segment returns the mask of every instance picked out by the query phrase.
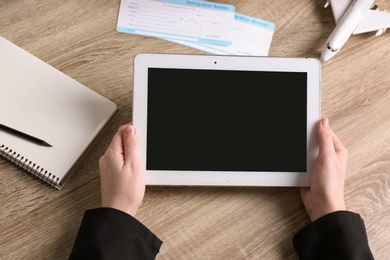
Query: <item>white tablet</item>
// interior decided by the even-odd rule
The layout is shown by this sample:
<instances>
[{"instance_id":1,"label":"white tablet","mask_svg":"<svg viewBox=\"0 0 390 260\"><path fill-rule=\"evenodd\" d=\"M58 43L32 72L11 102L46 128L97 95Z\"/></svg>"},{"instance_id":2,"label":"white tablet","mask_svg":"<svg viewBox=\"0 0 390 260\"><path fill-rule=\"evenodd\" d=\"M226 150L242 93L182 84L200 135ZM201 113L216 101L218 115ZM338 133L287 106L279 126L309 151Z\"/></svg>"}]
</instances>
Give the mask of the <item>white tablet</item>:
<instances>
[{"instance_id":1,"label":"white tablet","mask_svg":"<svg viewBox=\"0 0 390 260\"><path fill-rule=\"evenodd\" d=\"M284 58L200 55L152 54L145 53L136 55L134 62L133 123L136 128L139 137L141 156L146 172L146 184L151 185L269 186L309 186L309 175L318 151L315 128L320 118L320 61L310 58Z\"/></svg>"}]
</instances>

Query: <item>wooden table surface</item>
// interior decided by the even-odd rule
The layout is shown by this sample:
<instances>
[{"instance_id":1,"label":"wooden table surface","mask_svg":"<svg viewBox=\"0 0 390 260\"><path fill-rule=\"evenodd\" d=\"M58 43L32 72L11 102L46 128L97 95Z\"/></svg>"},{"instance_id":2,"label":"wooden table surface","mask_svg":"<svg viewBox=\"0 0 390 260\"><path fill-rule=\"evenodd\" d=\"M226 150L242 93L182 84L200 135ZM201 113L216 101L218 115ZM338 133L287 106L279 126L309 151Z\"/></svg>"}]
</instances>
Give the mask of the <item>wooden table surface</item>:
<instances>
[{"instance_id":1,"label":"wooden table surface","mask_svg":"<svg viewBox=\"0 0 390 260\"><path fill-rule=\"evenodd\" d=\"M98 159L104 152L118 127L132 120L133 58L137 53L146 52L205 54L204 52L154 38L120 33L115 30L117 20L119 1L105 1L3 0L0 4L0 35L11 41L90 88L118 104L118 116L75 172L62 191L52 191L4 161L0 159L0 259L67 259L71 249L85 209L100 207L100 188L98 166ZM298 188L261 187L244 188L214 187L147 187L145 198L137 217L165 242L157 259L298 259L291 242L293 235L310 221L301 202ZM345 192L347 208L360 214L364 218L372 251L377 259L390 259L390 253L390 76L390 32L375 38L373 33L352 36L338 54L328 62L322 62L322 116L330 118L331 126L349 150L348 169ZM225 0L220 2L234 5L237 12L276 23L276 27L269 55L277 56L318 58L327 38L335 26L331 8L323 9L325 1L319 0L282 1L278 0ZM390 0L377 0L381 10L390 8Z\"/></svg>"}]
</instances>

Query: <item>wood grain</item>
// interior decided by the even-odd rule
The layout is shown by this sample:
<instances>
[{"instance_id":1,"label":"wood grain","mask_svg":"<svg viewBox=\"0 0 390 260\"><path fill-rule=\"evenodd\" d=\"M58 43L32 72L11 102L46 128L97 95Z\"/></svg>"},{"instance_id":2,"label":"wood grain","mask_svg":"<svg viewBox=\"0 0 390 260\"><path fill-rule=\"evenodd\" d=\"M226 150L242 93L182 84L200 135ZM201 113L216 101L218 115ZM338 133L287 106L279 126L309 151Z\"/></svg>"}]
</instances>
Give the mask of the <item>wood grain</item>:
<instances>
[{"instance_id":1,"label":"wood grain","mask_svg":"<svg viewBox=\"0 0 390 260\"><path fill-rule=\"evenodd\" d=\"M103 154L116 130L121 125L132 121L133 57L141 52L183 53L204 54L200 51L154 38L118 33L115 29L120 1L80 1L28 0L22 1L2 0L0 4L0 35L11 41L85 85L115 102L119 107L118 115L78 168L62 191L54 192L19 171L3 160L0 161L0 259L67 259L73 244L84 210L100 206L100 188L98 168L98 159ZM147 187L145 199L137 217L165 242L157 259L298 259L291 242L293 235L309 221L300 199L298 188ZM322 116L330 118L331 125L349 151L348 173L345 192L348 209L360 213L365 220L371 248L377 259L390 259L390 130L390 32L374 38L373 33L352 36L338 54L328 62L322 64ZM279 0L216 1L236 6L236 12L274 22L276 27L269 56L306 57L318 58L327 38L335 26L331 9L323 9L324 1L312 0L283 1ZM378 0L380 9L390 9L390 1Z\"/></svg>"}]
</instances>

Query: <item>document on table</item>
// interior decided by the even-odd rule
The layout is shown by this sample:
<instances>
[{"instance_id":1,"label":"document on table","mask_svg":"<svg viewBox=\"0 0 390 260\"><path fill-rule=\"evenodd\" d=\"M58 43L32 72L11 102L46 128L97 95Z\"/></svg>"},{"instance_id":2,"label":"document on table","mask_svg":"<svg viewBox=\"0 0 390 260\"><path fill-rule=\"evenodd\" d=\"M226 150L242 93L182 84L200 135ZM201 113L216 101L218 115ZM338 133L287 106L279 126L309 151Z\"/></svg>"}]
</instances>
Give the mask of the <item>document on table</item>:
<instances>
[{"instance_id":1,"label":"document on table","mask_svg":"<svg viewBox=\"0 0 390 260\"><path fill-rule=\"evenodd\" d=\"M232 44L234 18L235 11L234 6L230 5L193 0L121 0L117 25L117 31L119 32L144 35L162 38L182 40L194 42L227 46Z\"/></svg>"},{"instance_id":2,"label":"document on table","mask_svg":"<svg viewBox=\"0 0 390 260\"><path fill-rule=\"evenodd\" d=\"M180 40L164 39L170 41L211 53L221 55L235 55L258 56L267 56L269 51L273 36L275 26L274 23L251 17L241 14L235 13L235 21L233 33L233 41L231 46L220 46L208 44L198 43Z\"/></svg>"},{"instance_id":3,"label":"document on table","mask_svg":"<svg viewBox=\"0 0 390 260\"><path fill-rule=\"evenodd\" d=\"M125 33L136 34L155 37L180 44L214 54L227 55L267 56L269 51L272 40L275 27L273 23L241 14L235 13L235 7L231 5L195 0L121 0L116 31Z\"/></svg>"}]
</instances>

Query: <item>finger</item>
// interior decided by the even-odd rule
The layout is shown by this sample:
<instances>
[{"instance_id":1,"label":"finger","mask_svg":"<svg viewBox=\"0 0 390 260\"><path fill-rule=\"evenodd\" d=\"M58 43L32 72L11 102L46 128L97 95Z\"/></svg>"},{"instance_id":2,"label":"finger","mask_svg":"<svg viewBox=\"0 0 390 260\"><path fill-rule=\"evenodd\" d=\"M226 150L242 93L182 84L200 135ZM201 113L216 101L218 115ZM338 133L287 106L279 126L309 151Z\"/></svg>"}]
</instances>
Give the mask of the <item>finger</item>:
<instances>
[{"instance_id":1,"label":"finger","mask_svg":"<svg viewBox=\"0 0 390 260\"><path fill-rule=\"evenodd\" d=\"M332 137L335 151L337 154L343 156L343 159L347 159L348 155L347 149L345 147L341 142L337 135L331 130Z\"/></svg>"},{"instance_id":2,"label":"finger","mask_svg":"<svg viewBox=\"0 0 390 260\"><path fill-rule=\"evenodd\" d=\"M333 138L332 132L329 126L329 120L326 118L322 118L324 119L321 119L318 125L318 129L317 133L319 146L319 153L322 154L327 154L334 153L335 151L334 143Z\"/></svg>"},{"instance_id":3,"label":"finger","mask_svg":"<svg viewBox=\"0 0 390 260\"><path fill-rule=\"evenodd\" d=\"M107 150L108 151L119 151L117 152L121 153L123 152L122 143L123 143L122 139L122 135L123 127L120 127L114 136Z\"/></svg>"},{"instance_id":4,"label":"finger","mask_svg":"<svg viewBox=\"0 0 390 260\"><path fill-rule=\"evenodd\" d=\"M123 130L123 144L125 156L125 164L137 162L135 161L138 160L138 141L135 128L131 125L127 125Z\"/></svg>"}]
</instances>

